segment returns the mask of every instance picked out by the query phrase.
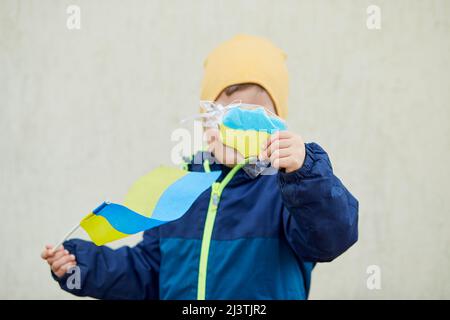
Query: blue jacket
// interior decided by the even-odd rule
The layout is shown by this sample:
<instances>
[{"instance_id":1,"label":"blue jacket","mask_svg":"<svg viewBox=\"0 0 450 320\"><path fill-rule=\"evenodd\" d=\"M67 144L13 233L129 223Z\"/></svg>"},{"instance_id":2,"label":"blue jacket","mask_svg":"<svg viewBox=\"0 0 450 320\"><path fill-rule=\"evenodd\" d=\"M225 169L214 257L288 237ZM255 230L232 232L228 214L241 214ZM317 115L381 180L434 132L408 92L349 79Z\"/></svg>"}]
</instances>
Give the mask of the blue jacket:
<instances>
[{"instance_id":1,"label":"blue jacket","mask_svg":"<svg viewBox=\"0 0 450 320\"><path fill-rule=\"evenodd\" d=\"M67 275L61 279L56 279L64 290L79 296L89 296L102 299L307 299L312 269L316 262L329 262L339 256L358 240L358 202L333 173L330 161L325 151L315 143L306 144L306 157L303 167L292 173L279 172L274 175L261 175L253 179L243 170L233 170L218 164L211 164L211 170L221 170L220 183L201 194L185 215L179 219L145 232L142 241L134 247L127 246L114 250L105 246L97 246L90 242L76 239L65 242L64 247L75 255L81 272L81 289L68 289L66 283ZM204 171L204 165L191 163L188 167L193 171Z\"/></svg>"}]
</instances>

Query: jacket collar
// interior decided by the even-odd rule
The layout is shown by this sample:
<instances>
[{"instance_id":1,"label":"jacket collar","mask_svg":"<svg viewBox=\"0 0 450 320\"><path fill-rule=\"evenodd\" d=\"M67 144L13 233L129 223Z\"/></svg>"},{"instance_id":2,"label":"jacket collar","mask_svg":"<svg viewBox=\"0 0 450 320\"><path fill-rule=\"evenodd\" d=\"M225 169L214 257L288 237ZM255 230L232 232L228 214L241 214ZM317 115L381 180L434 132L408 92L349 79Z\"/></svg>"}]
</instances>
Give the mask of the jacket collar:
<instances>
[{"instance_id":1,"label":"jacket collar","mask_svg":"<svg viewBox=\"0 0 450 320\"><path fill-rule=\"evenodd\" d=\"M187 162L189 171L198 172L205 172L205 162L209 162L209 167L211 171L220 171L222 172L217 181L220 181L230 172L232 168L226 166L218 162L216 158L209 152L200 151L191 157L190 161ZM234 184L238 184L242 183L246 181L256 179L243 170L239 170L234 176L230 183Z\"/></svg>"}]
</instances>

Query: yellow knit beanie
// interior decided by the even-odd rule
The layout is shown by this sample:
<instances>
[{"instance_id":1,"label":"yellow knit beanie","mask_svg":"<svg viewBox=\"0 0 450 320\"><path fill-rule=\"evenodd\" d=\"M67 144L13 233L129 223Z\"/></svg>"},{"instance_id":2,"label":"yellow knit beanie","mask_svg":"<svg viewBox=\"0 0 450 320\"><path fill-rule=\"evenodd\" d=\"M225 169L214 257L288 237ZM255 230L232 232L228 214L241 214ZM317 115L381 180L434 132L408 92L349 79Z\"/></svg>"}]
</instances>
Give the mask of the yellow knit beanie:
<instances>
[{"instance_id":1,"label":"yellow knit beanie","mask_svg":"<svg viewBox=\"0 0 450 320\"><path fill-rule=\"evenodd\" d=\"M260 37L247 35L236 35L236 36L220 45L211 52L204 62L204 76L201 89L201 99L213 101L216 100L223 90L229 86L244 83L254 83L259 85L265 89L271 97L274 103L278 115L283 118L286 118L288 111L287 101L288 97L288 73L285 61L287 57L285 53L268 40Z\"/></svg>"}]
</instances>

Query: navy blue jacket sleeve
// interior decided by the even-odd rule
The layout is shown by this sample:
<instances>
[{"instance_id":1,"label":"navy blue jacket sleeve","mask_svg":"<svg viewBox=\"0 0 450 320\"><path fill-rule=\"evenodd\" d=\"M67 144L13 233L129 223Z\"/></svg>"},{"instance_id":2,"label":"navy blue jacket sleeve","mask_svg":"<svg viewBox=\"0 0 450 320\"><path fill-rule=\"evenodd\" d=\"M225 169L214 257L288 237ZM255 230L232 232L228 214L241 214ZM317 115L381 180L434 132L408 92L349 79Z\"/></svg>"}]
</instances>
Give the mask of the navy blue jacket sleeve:
<instances>
[{"instance_id":1,"label":"navy blue jacket sleeve","mask_svg":"<svg viewBox=\"0 0 450 320\"><path fill-rule=\"evenodd\" d=\"M358 202L333 173L332 167L327 154L320 146L314 143L306 144L306 156L303 166L298 170L290 173L278 172L278 180L285 209L283 213L283 222L285 235L292 248L303 261L318 262L329 262L336 258L356 242L358 237Z\"/></svg>"},{"instance_id":2,"label":"navy blue jacket sleeve","mask_svg":"<svg viewBox=\"0 0 450 320\"><path fill-rule=\"evenodd\" d=\"M66 241L64 244L65 249L76 256L77 265L78 265L81 279L79 288L70 288L67 279L74 273L67 273L63 278L59 279L52 273L53 278L58 281L62 289L78 296L88 296L100 299L158 299L159 295L159 262L160 258L159 247L159 239L153 229L144 233L144 237L142 241L134 247L125 246L114 250L106 246L97 246L91 242L77 239Z\"/></svg>"}]
</instances>

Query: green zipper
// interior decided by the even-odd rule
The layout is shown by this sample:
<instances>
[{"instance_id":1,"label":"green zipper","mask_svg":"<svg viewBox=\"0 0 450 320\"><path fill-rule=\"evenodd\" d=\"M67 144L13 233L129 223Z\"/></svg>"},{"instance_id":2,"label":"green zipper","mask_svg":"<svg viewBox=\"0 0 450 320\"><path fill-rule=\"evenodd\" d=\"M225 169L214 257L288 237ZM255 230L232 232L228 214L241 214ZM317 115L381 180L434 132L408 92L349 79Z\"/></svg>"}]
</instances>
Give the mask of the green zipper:
<instances>
[{"instance_id":1,"label":"green zipper","mask_svg":"<svg viewBox=\"0 0 450 320\"><path fill-rule=\"evenodd\" d=\"M216 182L212 185L212 189L207 213L205 223L202 240L201 247L199 266L197 298L199 300L205 300L206 296L206 283L208 259L211 239L213 229L218 207L222 193L227 184L228 184L240 168L241 169L245 164L239 164L234 167L220 183Z\"/></svg>"},{"instance_id":2,"label":"green zipper","mask_svg":"<svg viewBox=\"0 0 450 320\"><path fill-rule=\"evenodd\" d=\"M205 159L203 163L204 170L206 173L210 173L211 172L209 160L207 159Z\"/></svg>"}]
</instances>

